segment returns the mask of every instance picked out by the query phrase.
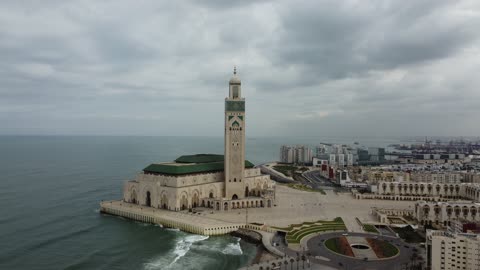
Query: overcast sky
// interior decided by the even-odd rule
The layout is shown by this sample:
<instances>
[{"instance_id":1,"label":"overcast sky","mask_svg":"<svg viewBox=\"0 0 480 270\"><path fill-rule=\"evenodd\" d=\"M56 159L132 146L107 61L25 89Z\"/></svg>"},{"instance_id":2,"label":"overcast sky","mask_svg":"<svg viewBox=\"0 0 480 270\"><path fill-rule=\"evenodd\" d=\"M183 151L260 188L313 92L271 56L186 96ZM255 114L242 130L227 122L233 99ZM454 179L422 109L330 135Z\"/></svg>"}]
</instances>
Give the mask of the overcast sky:
<instances>
[{"instance_id":1,"label":"overcast sky","mask_svg":"<svg viewBox=\"0 0 480 270\"><path fill-rule=\"evenodd\" d=\"M329 136L334 135L364 136L419 135L480 136L480 1L432 1L365 1L227 1L221 0L187 1L130 1L2 0L0 4L0 134L191 135L223 136L223 109L233 65L237 65L242 82L242 94L246 97L247 131L248 136L297 135Z\"/></svg>"}]
</instances>

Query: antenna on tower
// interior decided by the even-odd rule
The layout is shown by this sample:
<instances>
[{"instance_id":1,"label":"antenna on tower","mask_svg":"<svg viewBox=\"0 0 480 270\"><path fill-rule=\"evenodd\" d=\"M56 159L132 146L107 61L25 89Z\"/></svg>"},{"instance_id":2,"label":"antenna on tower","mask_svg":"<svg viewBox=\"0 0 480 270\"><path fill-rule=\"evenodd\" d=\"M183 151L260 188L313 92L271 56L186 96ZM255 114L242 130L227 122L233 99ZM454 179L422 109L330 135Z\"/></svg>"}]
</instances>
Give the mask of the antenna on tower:
<instances>
[{"instance_id":1,"label":"antenna on tower","mask_svg":"<svg viewBox=\"0 0 480 270\"><path fill-rule=\"evenodd\" d=\"M236 75L237 71L236 73L236 66L234 64L234 70L233 74Z\"/></svg>"}]
</instances>

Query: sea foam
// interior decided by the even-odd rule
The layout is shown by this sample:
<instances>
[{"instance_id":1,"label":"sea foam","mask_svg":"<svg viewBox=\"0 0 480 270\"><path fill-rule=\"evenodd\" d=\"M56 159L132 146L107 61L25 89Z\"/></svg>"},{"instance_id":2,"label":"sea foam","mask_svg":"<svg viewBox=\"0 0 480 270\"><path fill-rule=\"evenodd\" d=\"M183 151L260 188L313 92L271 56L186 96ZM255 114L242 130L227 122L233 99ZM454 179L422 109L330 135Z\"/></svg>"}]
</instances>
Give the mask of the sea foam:
<instances>
[{"instance_id":1,"label":"sea foam","mask_svg":"<svg viewBox=\"0 0 480 270\"><path fill-rule=\"evenodd\" d=\"M243 252L240 245L240 238L237 238L237 239L236 243L229 243L222 251L223 254L230 255L242 255L243 253Z\"/></svg>"},{"instance_id":2,"label":"sea foam","mask_svg":"<svg viewBox=\"0 0 480 270\"><path fill-rule=\"evenodd\" d=\"M160 269L174 269L173 267L177 261L186 255L189 251L192 245L197 242L203 241L209 238L209 236L195 235L189 235L184 237L177 240L175 248L170 256L163 256L144 265L146 270ZM166 260L171 261L169 264ZM165 268L165 264L167 267ZM173 261L172 259L173 256Z\"/></svg>"}]
</instances>

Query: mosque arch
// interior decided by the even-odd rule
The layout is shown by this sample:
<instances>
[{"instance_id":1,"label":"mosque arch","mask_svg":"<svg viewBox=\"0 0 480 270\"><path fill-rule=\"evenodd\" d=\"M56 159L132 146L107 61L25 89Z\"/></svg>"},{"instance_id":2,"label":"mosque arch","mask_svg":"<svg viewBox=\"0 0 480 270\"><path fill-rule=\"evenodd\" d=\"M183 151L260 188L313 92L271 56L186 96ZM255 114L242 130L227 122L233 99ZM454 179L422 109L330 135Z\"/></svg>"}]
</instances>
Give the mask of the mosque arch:
<instances>
[{"instance_id":1,"label":"mosque arch","mask_svg":"<svg viewBox=\"0 0 480 270\"><path fill-rule=\"evenodd\" d=\"M195 208L199 206L200 204L199 192L198 190L194 190L193 192L192 199L192 207Z\"/></svg>"},{"instance_id":2,"label":"mosque arch","mask_svg":"<svg viewBox=\"0 0 480 270\"><path fill-rule=\"evenodd\" d=\"M140 194L141 198L140 196L141 203L140 201L138 202L146 206L150 206L149 207L154 204L155 200L153 199L155 199L154 195L155 195L152 191L153 189L148 185L144 187L142 193Z\"/></svg>"},{"instance_id":3,"label":"mosque arch","mask_svg":"<svg viewBox=\"0 0 480 270\"><path fill-rule=\"evenodd\" d=\"M168 209L168 200L167 195L165 191L163 191L160 198L160 204L162 209Z\"/></svg>"},{"instance_id":4,"label":"mosque arch","mask_svg":"<svg viewBox=\"0 0 480 270\"><path fill-rule=\"evenodd\" d=\"M209 185L207 190L209 190L208 194L209 198L216 198L218 197L217 192L217 188L213 185Z\"/></svg>"},{"instance_id":5,"label":"mosque arch","mask_svg":"<svg viewBox=\"0 0 480 270\"><path fill-rule=\"evenodd\" d=\"M245 188L245 197L248 197L249 195L249 189L247 185Z\"/></svg>"},{"instance_id":6,"label":"mosque arch","mask_svg":"<svg viewBox=\"0 0 480 270\"><path fill-rule=\"evenodd\" d=\"M137 194L135 189L132 189L131 194L131 203L136 204L137 204L137 199L138 201L137 197Z\"/></svg>"},{"instance_id":7,"label":"mosque arch","mask_svg":"<svg viewBox=\"0 0 480 270\"><path fill-rule=\"evenodd\" d=\"M238 195L236 194L235 194L232 196L232 200L237 200L238 199Z\"/></svg>"},{"instance_id":8,"label":"mosque arch","mask_svg":"<svg viewBox=\"0 0 480 270\"><path fill-rule=\"evenodd\" d=\"M180 201L180 209L182 210L186 210L188 207L188 196L186 192L182 192L180 198L181 198Z\"/></svg>"},{"instance_id":9,"label":"mosque arch","mask_svg":"<svg viewBox=\"0 0 480 270\"><path fill-rule=\"evenodd\" d=\"M147 191L146 194L145 205L149 207L151 206L151 195L150 191Z\"/></svg>"}]
</instances>

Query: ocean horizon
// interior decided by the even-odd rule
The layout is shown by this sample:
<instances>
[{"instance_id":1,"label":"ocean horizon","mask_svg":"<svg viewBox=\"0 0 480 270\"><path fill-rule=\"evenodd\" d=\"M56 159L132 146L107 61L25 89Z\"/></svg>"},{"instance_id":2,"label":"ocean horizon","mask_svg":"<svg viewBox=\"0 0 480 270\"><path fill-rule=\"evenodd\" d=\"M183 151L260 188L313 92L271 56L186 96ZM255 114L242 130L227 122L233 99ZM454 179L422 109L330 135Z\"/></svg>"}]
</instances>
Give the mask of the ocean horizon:
<instances>
[{"instance_id":1,"label":"ocean horizon","mask_svg":"<svg viewBox=\"0 0 480 270\"><path fill-rule=\"evenodd\" d=\"M99 203L103 200L117 200L122 198L122 190L124 182L131 179L145 167L154 162L169 161L186 154L210 153L223 154L223 137L165 136L71 136L64 135L48 136L21 136L5 135L0 137L0 203L1 207L0 224L0 269L236 269L247 264L256 255L256 247L231 236L208 237L196 235L99 213ZM335 137L255 137L246 139L246 156L254 165L278 159L279 147L283 144L300 144L313 145L323 142L351 144L356 141L366 146L386 146L393 143L405 143L408 139L389 138Z\"/></svg>"}]
</instances>

